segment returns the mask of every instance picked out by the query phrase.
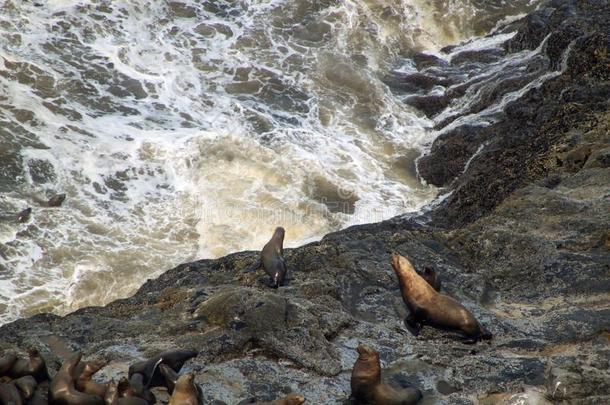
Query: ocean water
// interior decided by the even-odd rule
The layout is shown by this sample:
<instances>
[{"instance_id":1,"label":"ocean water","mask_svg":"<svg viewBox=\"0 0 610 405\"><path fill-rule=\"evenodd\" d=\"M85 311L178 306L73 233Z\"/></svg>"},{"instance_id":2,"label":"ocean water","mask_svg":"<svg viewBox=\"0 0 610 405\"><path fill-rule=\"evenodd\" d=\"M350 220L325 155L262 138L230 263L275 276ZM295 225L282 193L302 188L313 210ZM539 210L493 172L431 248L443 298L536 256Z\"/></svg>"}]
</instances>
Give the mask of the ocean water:
<instances>
[{"instance_id":1,"label":"ocean water","mask_svg":"<svg viewBox=\"0 0 610 405\"><path fill-rule=\"evenodd\" d=\"M384 80L389 73L413 71L413 55L422 52L448 59L452 56L438 51L446 45L468 41L461 49L479 50L497 47L513 34L504 32L489 36L498 24L532 10L539 1L463 0L367 0L67 1L6 1L0 5L0 224L0 324L41 312L65 313L87 305L101 305L133 293L143 282L182 262L203 258L213 258L244 249L260 249L278 224L287 228L285 246L297 246L349 225L378 221L420 209L437 197L438 190L419 181L414 162L442 130L437 124L477 101L476 90L432 119L404 102L408 94L395 92ZM494 63L464 79L481 79L519 68L517 61L536 58L537 50ZM489 122L505 99L484 111L464 115L458 119ZM46 207L44 203L54 192L68 195L62 207ZM16 213L32 206L32 217L25 223L16 222ZM537 74L513 92L543 80Z\"/></svg>"}]
</instances>

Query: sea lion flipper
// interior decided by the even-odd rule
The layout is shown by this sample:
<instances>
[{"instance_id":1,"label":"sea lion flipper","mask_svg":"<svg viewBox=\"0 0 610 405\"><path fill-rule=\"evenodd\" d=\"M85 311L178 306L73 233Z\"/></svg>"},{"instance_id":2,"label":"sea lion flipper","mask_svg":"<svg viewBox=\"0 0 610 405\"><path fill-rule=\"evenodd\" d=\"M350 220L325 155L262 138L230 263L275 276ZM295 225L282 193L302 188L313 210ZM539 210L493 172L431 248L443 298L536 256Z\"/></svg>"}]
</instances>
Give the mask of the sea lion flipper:
<instances>
[{"instance_id":1,"label":"sea lion flipper","mask_svg":"<svg viewBox=\"0 0 610 405\"><path fill-rule=\"evenodd\" d=\"M406 327L414 336L418 336L421 330L422 326L420 322L419 323L411 313L409 316L408 316L404 319L404 323Z\"/></svg>"}]
</instances>

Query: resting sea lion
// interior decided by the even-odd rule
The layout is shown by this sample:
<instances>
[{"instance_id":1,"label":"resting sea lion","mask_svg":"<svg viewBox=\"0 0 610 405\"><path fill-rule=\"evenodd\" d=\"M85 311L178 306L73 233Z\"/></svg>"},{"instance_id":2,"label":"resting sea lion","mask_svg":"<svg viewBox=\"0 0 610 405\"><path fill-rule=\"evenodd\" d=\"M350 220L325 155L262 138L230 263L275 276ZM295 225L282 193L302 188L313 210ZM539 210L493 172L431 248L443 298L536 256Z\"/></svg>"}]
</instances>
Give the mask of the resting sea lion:
<instances>
[{"instance_id":1,"label":"resting sea lion","mask_svg":"<svg viewBox=\"0 0 610 405\"><path fill-rule=\"evenodd\" d=\"M29 358L27 359L18 358L13 365L9 373L10 376L15 379L29 375L33 376L39 382L46 380L48 375L44 359L41 356L39 352L35 347L28 349Z\"/></svg>"},{"instance_id":2,"label":"resting sea lion","mask_svg":"<svg viewBox=\"0 0 610 405\"><path fill-rule=\"evenodd\" d=\"M55 405L104 405L102 398L96 395L86 394L78 391L75 386L74 371L82 356L82 353L76 353L64 362L50 384L49 390L50 404Z\"/></svg>"},{"instance_id":3,"label":"resting sea lion","mask_svg":"<svg viewBox=\"0 0 610 405\"><path fill-rule=\"evenodd\" d=\"M424 271L421 275L423 279L434 288L437 292L441 292L441 279L440 277L434 268L427 266L425 268L424 266Z\"/></svg>"},{"instance_id":4,"label":"resting sea lion","mask_svg":"<svg viewBox=\"0 0 610 405\"><path fill-rule=\"evenodd\" d=\"M17 221L22 223L28 221L30 217L32 210L33 209L29 207L21 211L17 214Z\"/></svg>"},{"instance_id":5,"label":"resting sea lion","mask_svg":"<svg viewBox=\"0 0 610 405\"><path fill-rule=\"evenodd\" d=\"M162 353L150 359L135 363L130 366L128 374L130 378L135 373L141 373L144 377L144 385L148 387L154 387L163 386L165 381L163 376L158 369L159 364L165 364L178 373L186 361L198 355L198 351L188 350L171 350Z\"/></svg>"},{"instance_id":6,"label":"resting sea lion","mask_svg":"<svg viewBox=\"0 0 610 405\"><path fill-rule=\"evenodd\" d=\"M370 347L360 344L357 349L359 356L355 363L352 371L351 380L352 399L358 404L377 405L409 405L417 403L422 397L421 392L416 388L398 389L381 382L381 366L378 352Z\"/></svg>"},{"instance_id":7,"label":"resting sea lion","mask_svg":"<svg viewBox=\"0 0 610 405\"><path fill-rule=\"evenodd\" d=\"M119 392L117 383L113 381L112 381L108 384L104 397L104 401L105 405L117 405L119 397Z\"/></svg>"},{"instance_id":8,"label":"resting sea lion","mask_svg":"<svg viewBox=\"0 0 610 405\"><path fill-rule=\"evenodd\" d=\"M269 242L263 247L261 254L261 261L264 268L271 278L273 288L277 288L282 285L287 271L285 262L283 256L283 243L285 232L284 227L277 227L275 230L273 235Z\"/></svg>"},{"instance_id":9,"label":"resting sea lion","mask_svg":"<svg viewBox=\"0 0 610 405\"><path fill-rule=\"evenodd\" d=\"M97 395L103 398L107 389L107 385L96 382L92 380L92 376L98 371L105 366L105 362L101 361L92 361L86 362L80 361L74 370L75 386L80 391L89 394Z\"/></svg>"},{"instance_id":10,"label":"resting sea lion","mask_svg":"<svg viewBox=\"0 0 610 405\"><path fill-rule=\"evenodd\" d=\"M25 376L17 379L12 382L19 390L22 394L22 396L26 401L33 397L36 390L38 384L34 377L30 376Z\"/></svg>"},{"instance_id":11,"label":"resting sea lion","mask_svg":"<svg viewBox=\"0 0 610 405\"><path fill-rule=\"evenodd\" d=\"M33 396L27 403L27 405L48 405L49 403L48 397L49 385L48 381L38 384Z\"/></svg>"},{"instance_id":12,"label":"resting sea lion","mask_svg":"<svg viewBox=\"0 0 610 405\"><path fill-rule=\"evenodd\" d=\"M57 207L61 206L65 199L66 198L66 194L54 194L47 202L47 206L50 207Z\"/></svg>"},{"instance_id":13,"label":"resting sea lion","mask_svg":"<svg viewBox=\"0 0 610 405\"><path fill-rule=\"evenodd\" d=\"M470 311L452 298L436 291L417 273L412 265L408 260L397 253L392 253L391 264L398 279L402 297L410 312L409 316L405 320L406 326L414 335L418 335L423 325L429 325L440 329L459 330L466 336L466 343L475 343L481 339L491 339L492 335L481 326Z\"/></svg>"},{"instance_id":14,"label":"resting sea lion","mask_svg":"<svg viewBox=\"0 0 610 405\"><path fill-rule=\"evenodd\" d=\"M0 384L0 404L7 405L22 405L23 401L20 394L18 389L12 384Z\"/></svg>"},{"instance_id":15,"label":"resting sea lion","mask_svg":"<svg viewBox=\"0 0 610 405\"><path fill-rule=\"evenodd\" d=\"M199 391L194 381L194 373L186 373L178 378L168 405L200 405L199 396Z\"/></svg>"},{"instance_id":16,"label":"resting sea lion","mask_svg":"<svg viewBox=\"0 0 610 405\"><path fill-rule=\"evenodd\" d=\"M11 353L3 355L0 359L0 376L3 376L8 375L14 364L17 360L18 359L17 355Z\"/></svg>"},{"instance_id":17,"label":"resting sea lion","mask_svg":"<svg viewBox=\"0 0 610 405\"><path fill-rule=\"evenodd\" d=\"M303 396L293 393L291 393L283 398L268 402L255 402L254 405L299 405L303 404L306 400Z\"/></svg>"}]
</instances>

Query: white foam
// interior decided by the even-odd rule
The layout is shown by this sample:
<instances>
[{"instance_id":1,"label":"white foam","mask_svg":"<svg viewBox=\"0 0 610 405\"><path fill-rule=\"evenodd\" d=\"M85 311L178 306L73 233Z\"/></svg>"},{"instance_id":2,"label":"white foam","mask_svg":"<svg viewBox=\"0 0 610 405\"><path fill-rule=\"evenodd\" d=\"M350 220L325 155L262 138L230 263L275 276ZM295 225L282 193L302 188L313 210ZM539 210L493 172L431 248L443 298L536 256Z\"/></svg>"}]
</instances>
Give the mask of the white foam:
<instances>
[{"instance_id":1,"label":"white foam","mask_svg":"<svg viewBox=\"0 0 610 405\"><path fill-rule=\"evenodd\" d=\"M142 282L179 263L196 258L221 256L232 251L260 248L278 224L287 226L287 247L318 239L324 234L352 224L376 221L423 206L436 192L395 177L392 164L410 150L422 147L431 123L403 105L377 78L377 70L386 65L395 47L407 38L417 22L406 17L396 25L383 25L377 10L358 0L323 9L312 17L332 27L322 44L307 44L265 22L298 11L290 1L249 2L236 16L216 14L199 9L199 18L171 18L162 3L136 1L112 5L112 13L95 11L96 2L80 2L81 11L70 1L51 2L48 8L20 5L16 15L1 15L3 35L19 33L22 43L0 46L1 58L30 65L51 76L62 107L81 114L80 120L48 105L29 83L0 78L9 105L31 111L37 122L22 122L22 128L35 134L47 148L23 147L20 152L24 164L41 159L52 165L55 179L38 184L26 169L23 183L10 207L33 206L32 221L2 229L3 239L14 246L9 258L1 263L10 270L10 277L0 280L0 302L8 305L0 314L0 323L41 311L64 313L84 305L103 304L133 292ZM356 194L355 213L330 212L314 190L322 179L348 198ZM272 96L227 90L235 81L236 69L249 69L250 80L282 84ZM115 76L140 81L147 97L116 96L108 84ZM348 68L340 84L324 76L323 58L332 66L342 60ZM50 191L65 192L68 196L62 208L42 208L35 198L44 200ZM292 91L303 93L302 109L287 108L278 99ZM255 133L248 118L254 112L270 124L268 133ZM366 56L366 65L358 67L350 58L356 53ZM413 5L403 0L398 10L406 10ZM362 24L377 28L371 31L362 30ZM44 46L53 42L57 51ZM426 38L418 46L435 41Z\"/></svg>"}]
</instances>

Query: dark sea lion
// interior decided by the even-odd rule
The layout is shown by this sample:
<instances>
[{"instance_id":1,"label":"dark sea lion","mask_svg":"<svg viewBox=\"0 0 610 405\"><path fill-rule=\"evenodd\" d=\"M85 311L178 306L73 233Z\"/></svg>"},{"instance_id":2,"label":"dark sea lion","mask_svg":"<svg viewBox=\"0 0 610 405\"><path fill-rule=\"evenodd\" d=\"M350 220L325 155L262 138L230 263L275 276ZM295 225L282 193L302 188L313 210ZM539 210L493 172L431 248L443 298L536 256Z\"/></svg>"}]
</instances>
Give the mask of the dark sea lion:
<instances>
[{"instance_id":1,"label":"dark sea lion","mask_svg":"<svg viewBox=\"0 0 610 405\"><path fill-rule=\"evenodd\" d=\"M22 405L23 401L19 392L16 386L12 384L0 384L0 404L5 405Z\"/></svg>"},{"instance_id":2,"label":"dark sea lion","mask_svg":"<svg viewBox=\"0 0 610 405\"><path fill-rule=\"evenodd\" d=\"M416 404L422 397L421 392L416 388L397 389L381 381L381 366L378 352L370 347L360 344L357 349L359 356L354 365L351 377L351 397L356 404L377 405L407 405Z\"/></svg>"},{"instance_id":3,"label":"dark sea lion","mask_svg":"<svg viewBox=\"0 0 610 405\"><path fill-rule=\"evenodd\" d=\"M35 392L38 385L36 379L32 376L25 376L17 379L12 382L19 390L22 394L22 396L26 401L33 397Z\"/></svg>"},{"instance_id":4,"label":"dark sea lion","mask_svg":"<svg viewBox=\"0 0 610 405\"><path fill-rule=\"evenodd\" d=\"M255 402L254 405L301 405L306 401L305 397L294 393L291 393L283 398L268 402Z\"/></svg>"},{"instance_id":5,"label":"dark sea lion","mask_svg":"<svg viewBox=\"0 0 610 405\"><path fill-rule=\"evenodd\" d=\"M418 335L423 325L429 325L441 329L461 331L466 337L465 343L475 343L481 339L491 339L492 335L482 327L470 311L452 298L436 291L417 273L412 265L408 260L397 253L392 253L391 264L398 279L402 297L410 312L409 316L405 320L406 326L414 335Z\"/></svg>"},{"instance_id":6,"label":"dark sea lion","mask_svg":"<svg viewBox=\"0 0 610 405\"><path fill-rule=\"evenodd\" d=\"M21 223L28 221L30 217L32 210L33 209L29 207L21 211L17 214L17 221Z\"/></svg>"},{"instance_id":7,"label":"dark sea lion","mask_svg":"<svg viewBox=\"0 0 610 405\"><path fill-rule=\"evenodd\" d=\"M186 361L198 355L198 351L188 350L171 350L162 353L150 359L135 363L130 366L128 374L130 378L135 373L141 373L144 377L144 384L148 387L153 387L164 386L165 380L158 367L161 364L165 364L178 373Z\"/></svg>"},{"instance_id":8,"label":"dark sea lion","mask_svg":"<svg viewBox=\"0 0 610 405\"><path fill-rule=\"evenodd\" d=\"M199 391L194 381L194 373L186 373L178 378L168 405L200 405L201 403L199 399Z\"/></svg>"},{"instance_id":9,"label":"dark sea lion","mask_svg":"<svg viewBox=\"0 0 610 405\"><path fill-rule=\"evenodd\" d=\"M78 391L75 386L74 371L81 359L82 353L76 353L63 363L61 367L53 379L49 387L49 403L52 405L103 405L104 402L100 396L83 393Z\"/></svg>"},{"instance_id":10,"label":"dark sea lion","mask_svg":"<svg viewBox=\"0 0 610 405\"><path fill-rule=\"evenodd\" d=\"M427 266L425 268L424 266L424 271L421 275L423 279L434 288L437 292L441 292L441 279L440 277L434 268Z\"/></svg>"},{"instance_id":11,"label":"dark sea lion","mask_svg":"<svg viewBox=\"0 0 610 405\"><path fill-rule=\"evenodd\" d=\"M48 374L45 362L36 348L30 348L28 351L29 357L28 359L18 358L12 367L9 373L10 376L15 379L29 375L33 376L39 382L46 380L48 378Z\"/></svg>"},{"instance_id":12,"label":"dark sea lion","mask_svg":"<svg viewBox=\"0 0 610 405\"><path fill-rule=\"evenodd\" d=\"M106 365L106 363L102 361L91 361L85 362L81 361L75 368L73 378L74 376L77 390L88 394L97 395L103 398L105 395L107 389L107 385L96 382L92 380L92 376L98 371Z\"/></svg>"},{"instance_id":13,"label":"dark sea lion","mask_svg":"<svg viewBox=\"0 0 610 405\"><path fill-rule=\"evenodd\" d=\"M47 202L47 206L50 207L57 207L61 206L64 201L66 197L66 194L61 193L63 194L54 194Z\"/></svg>"},{"instance_id":14,"label":"dark sea lion","mask_svg":"<svg viewBox=\"0 0 610 405\"><path fill-rule=\"evenodd\" d=\"M175 371L168 366L164 364L160 364L159 369L161 373L165 379L165 385L169 393L172 394L176 383L177 383L179 376Z\"/></svg>"},{"instance_id":15,"label":"dark sea lion","mask_svg":"<svg viewBox=\"0 0 610 405\"><path fill-rule=\"evenodd\" d=\"M145 375L138 373L133 373L129 379L129 387L125 393L125 397L136 397L141 398L145 400L149 403L153 404L157 401L154 395L148 388L149 386L145 382Z\"/></svg>"},{"instance_id":16,"label":"dark sea lion","mask_svg":"<svg viewBox=\"0 0 610 405\"><path fill-rule=\"evenodd\" d=\"M4 376L8 375L11 369L15 363L18 359L17 355L16 355L12 353L7 353L9 354L4 354L0 359L0 376Z\"/></svg>"},{"instance_id":17,"label":"dark sea lion","mask_svg":"<svg viewBox=\"0 0 610 405\"><path fill-rule=\"evenodd\" d=\"M277 227L275 230L273 235L269 242L263 247L261 254L261 261L264 268L271 278L273 288L277 288L282 285L283 285L285 276L287 271L283 255L283 243L285 232L284 227Z\"/></svg>"}]
</instances>

